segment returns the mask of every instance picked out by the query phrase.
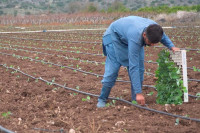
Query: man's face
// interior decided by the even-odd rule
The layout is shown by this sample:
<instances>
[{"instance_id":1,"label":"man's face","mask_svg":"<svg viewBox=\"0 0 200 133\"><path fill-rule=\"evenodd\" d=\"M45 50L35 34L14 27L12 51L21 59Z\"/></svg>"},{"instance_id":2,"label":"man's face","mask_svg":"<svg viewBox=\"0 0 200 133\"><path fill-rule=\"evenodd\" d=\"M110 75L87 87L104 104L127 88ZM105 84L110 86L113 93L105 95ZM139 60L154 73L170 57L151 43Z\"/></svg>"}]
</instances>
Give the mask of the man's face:
<instances>
[{"instance_id":1,"label":"man's face","mask_svg":"<svg viewBox=\"0 0 200 133\"><path fill-rule=\"evenodd\" d=\"M147 39L146 33L143 33L143 37L146 45L151 46L157 45L157 43L151 43L148 38Z\"/></svg>"}]
</instances>

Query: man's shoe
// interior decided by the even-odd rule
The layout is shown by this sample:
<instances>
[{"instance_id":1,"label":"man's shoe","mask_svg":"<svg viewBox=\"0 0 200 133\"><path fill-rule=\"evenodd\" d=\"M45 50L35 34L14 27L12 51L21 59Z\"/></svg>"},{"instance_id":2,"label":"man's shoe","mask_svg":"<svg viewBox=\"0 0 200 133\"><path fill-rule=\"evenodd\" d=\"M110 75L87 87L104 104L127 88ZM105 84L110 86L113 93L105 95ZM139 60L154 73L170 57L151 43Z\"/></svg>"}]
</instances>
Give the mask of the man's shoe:
<instances>
[{"instance_id":1,"label":"man's shoe","mask_svg":"<svg viewBox=\"0 0 200 133\"><path fill-rule=\"evenodd\" d=\"M106 106L106 102L100 101L98 101L97 106L98 108L102 108Z\"/></svg>"}]
</instances>

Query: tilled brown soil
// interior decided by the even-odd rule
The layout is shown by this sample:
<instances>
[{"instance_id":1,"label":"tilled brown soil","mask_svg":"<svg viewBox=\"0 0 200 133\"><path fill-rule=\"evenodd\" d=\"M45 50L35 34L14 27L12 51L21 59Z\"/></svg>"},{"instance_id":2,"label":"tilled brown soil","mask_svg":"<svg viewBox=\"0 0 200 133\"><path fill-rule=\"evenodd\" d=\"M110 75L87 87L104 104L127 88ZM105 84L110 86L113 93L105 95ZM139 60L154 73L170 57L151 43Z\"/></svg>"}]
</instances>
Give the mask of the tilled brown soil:
<instances>
[{"instance_id":1,"label":"tilled brown soil","mask_svg":"<svg viewBox=\"0 0 200 133\"><path fill-rule=\"evenodd\" d=\"M142 109L120 101L109 100L110 106L99 110L96 106L97 97L83 94L54 85L52 85L7 68L0 66L0 71L1 75L0 82L0 125L10 130L20 133L32 133L54 131L61 132L62 128L66 133L71 129L78 133L102 133L127 132L131 133L136 132L143 133L166 132L184 132L197 133L200 129L200 122L191 121L177 118ZM19 36L19 34L9 34L7 38L1 38L0 43L5 45L0 45L0 64L5 64L9 67L13 67L20 70L25 73L37 78L41 78L77 90L99 95L101 87L101 81L104 71L104 67L105 57L97 55L80 54L80 52L98 54L102 54L101 45L97 44L77 43L49 42L33 40L22 40L8 37L17 36L23 38L33 38L37 39L37 35L44 34L43 38L49 35L46 33L34 33L35 36L27 35ZM192 118L200 119L200 102L194 98L189 98L189 102L181 105L173 106L167 108L163 105L156 104L156 91L150 87L143 87L143 93L146 99L147 107L161 111ZM118 97L129 101L131 100L130 83L122 82L117 82L111 93L110 97ZM199 66L199 52L195 51L188 51L187 55L188 61L188 67ZM145 50L145 60L156 61L157 55L161 48L146 47ZM200 86L199 82L189 82L189 93L195 95L199 92ZM155 85L155 80L154 75L145 75L144 85ZM76 39L92 42L96 41L101 42L96 37L92 38L92 34L84 38L81 33L80 37L76 35ZM128 77L126 69L121 67L118 80L123 80L128 81ZM145 63L146 72L154 73L157 67L157 64ZM188 69L188 78L193 79L200 79L200 73ZM200 44L196 43L191 46L191 48L198 48ZM57 36L64 36L63 40L67 40L67 35L63 33ZM177 46L183 48L185 43L178 43ZM45 64L50 62L55 64L65 66L62 67L50 64ZM92 63L86 60L102 62L100 63ZM82 70L90 73L83 73L78 70ZM149 95L150 92L154 92L153 95ZM54 37L55 40L62 39ZM179 123L175 123L178 119ZM45 131L40 130L45 128ZM9 115L2 115L6 113Z\"/></svg>"}]
</instances>

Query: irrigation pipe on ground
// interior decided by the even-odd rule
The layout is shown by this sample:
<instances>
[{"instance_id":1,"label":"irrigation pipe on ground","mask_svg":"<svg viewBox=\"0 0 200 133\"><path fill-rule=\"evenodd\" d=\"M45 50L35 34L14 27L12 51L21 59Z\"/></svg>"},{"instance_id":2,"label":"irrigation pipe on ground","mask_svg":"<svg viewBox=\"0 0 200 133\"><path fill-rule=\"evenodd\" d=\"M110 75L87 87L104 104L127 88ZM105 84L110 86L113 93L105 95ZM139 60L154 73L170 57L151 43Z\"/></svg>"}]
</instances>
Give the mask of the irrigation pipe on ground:
<instances>
[{"instance_id":1,"label":"irrigation pipe on ground","mask_svg":"<svg viewBox=\"0 0 200 133\"><path fill-rule=\"evenodd\" d=\"M153 109L139 105L135 104L132 103L123 99L117 98L109 97L109 99L121 101L125 103L129 104L138 108L154 112L169 116L177 118L181 118L182 119L194 121L196 122L200 122L200 119L195 118L191 118L179 115L177 115L161 111ZM80 91L76 89L71 88L58 84L57 83L48 81L40 77L38 78L35 77L25 73L17 69L6 66L5 66L2 64L0 64L0 66L10 69L14 70L22 74L32 78L36 80L40 80L46 83L52 83L50 84L54 85L64 88L64 89L73 91L83 94L92 96L97 97L99 97L99 95L94 94L81 91Z\"/></svg>"},{"instance_id":2,"label":"irrigation pipe on ground","mask_svg":"<svg viewBox=\"0 0 200 133\"><path fill-rule=\"evenodd\" d=\"M98 42L84 41L77 41L63 40L54 40L40 39L29 38L25 38L11 37L6 37L9 38L23 40L31 40L40 41L55 42L65 42L78 43L82 43L97 44L102 44L102 42ZM200 49L194 49L184 48L180 48L183 50L198 51L200 51ZM165 48L167 47L161 46L154 46L152 47L161 48ZM2 38L6 36L0 36Z\"/></svg>"},{"instance_id":3,"label":"irrigation pipe on ground","mask_svg":"<svg viewBox=\"0 0 200 133\"><path fill-rule=\"evenodd\" d=\"M86 53L78 51L79 52L75 51L63 50L52 49L46 48L39 48L33 47L21 46L17 45L3 44L0 43L0 45L8 46L13 47L14 46L15 47L19 47L32 49L45 50L56 51L63 52L67 52L79 54L89 55L98 56L103 56L103 54L98 54L90 53ZM155 64L157 64L157 62L149 61L143 61L145 62ZM187 69L194 70L192 67L187 67ZM0 47L5 49L7 48L5 47ZM43 52L38 52L34 51L37 53L41 53ZM11 49L13 48L8 48ZM27 49L26 51L28 51ZM48 55L50 55L49 53Z\"/></svg>"},{"instance_id":4,"label":"irrigation pipe on ground","mask_svg":"<svg viewBox=\"0 0 200 133\"><path fill-rule=\"evenodd\" d=\"M72 68L74 67L64 66L59 64L55 64L51 62L47 61L49 62L45 62L44 60L33 59L29 57L26 57L18 55L5 53L0 52L0 54L6 55L9 56L15 56L19 58L25 59L26 58L32 61L41 62L41 63L50 64L56 66L67 68L73 70L74 70L87 74L94 75L98 77L103 77L103 75L98 74L90 72L87 72L83 70ZM188 81L193 81L200 82L200 80L196 79L188 79ZM155 74L147 72L144 72L145 74L150 75L155 75ZM123 80L119 81L122 82L123 82ZM120 80L116 80L117 82ZM130 82L129 80L128 82Z\"/></svg>"},{"instance_id":5,"label":"irrigation pipe on ground","mask_svg":"<svg viewBox=\"0 0 200 133\"><path fill-rule=\"evenodd\" d=\"M56 64L49 62L45 62L44 60L40 61L42 60L33 59L29 57L25 57L17 55L14 55L16 56L20 58L28 58L29 60L33 60L34 61L43 63L48 64L54 65L57 66L67 68L73 70L74 70L87 74L94 75L98 77L103 77L103 75L101 75L94 73L88 72L78 69L77 69L70 67L57 64ZM144 85L142 86L156 89L154 86L150 85ZM130 81L118 80L115 81L117 82L121 82L130 83ZM14 56L12 54L9 54L0 52L0 54L6 55L9 56ZM194 98L198 98L198 97L194 95L190 95L189 93L189 96ZM199 81L195 79L194 79L192 80Z\"/></svg>"},{"instance_id":6,"label":"irrigation pipe on ground","mask_svg":"<svg viewBox=\"0 0 200 133\"><path fill-rule=\"evenodd\" d=\"M8 133L14 133L14 132L7 129L1 126L0 127L0 132L3 131L1 132Z\"/></svg>"}]
</instances>

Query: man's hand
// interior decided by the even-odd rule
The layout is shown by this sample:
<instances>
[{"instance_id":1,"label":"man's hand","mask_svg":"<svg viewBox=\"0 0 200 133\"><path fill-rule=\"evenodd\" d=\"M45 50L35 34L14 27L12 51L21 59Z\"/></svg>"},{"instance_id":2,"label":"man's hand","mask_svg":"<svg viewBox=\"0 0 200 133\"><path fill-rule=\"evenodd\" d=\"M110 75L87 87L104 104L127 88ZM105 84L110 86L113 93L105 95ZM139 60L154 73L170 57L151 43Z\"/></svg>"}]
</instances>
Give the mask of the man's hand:
<instances>
[{"instance_id":1,"label":"man's hand","mask_svg":"<svg viewBox=\"0 0 200 133\"><path fill-rule=\"evenodd\" d=\"M181 48L174 47L171 48L171 49L173 52L181 50L179 49Z\"/></svg>"},{"instance_id":2,"label":"man's hand","mask_svg":"<svg viewBox=\"0 0 200 133\"><path fill-rule=\"evenodd\" d=\"M144 96L140 93L138 94L136 94L136 100L138 104L145 105L145 100Z\"/></svg>"}]
</instances>

